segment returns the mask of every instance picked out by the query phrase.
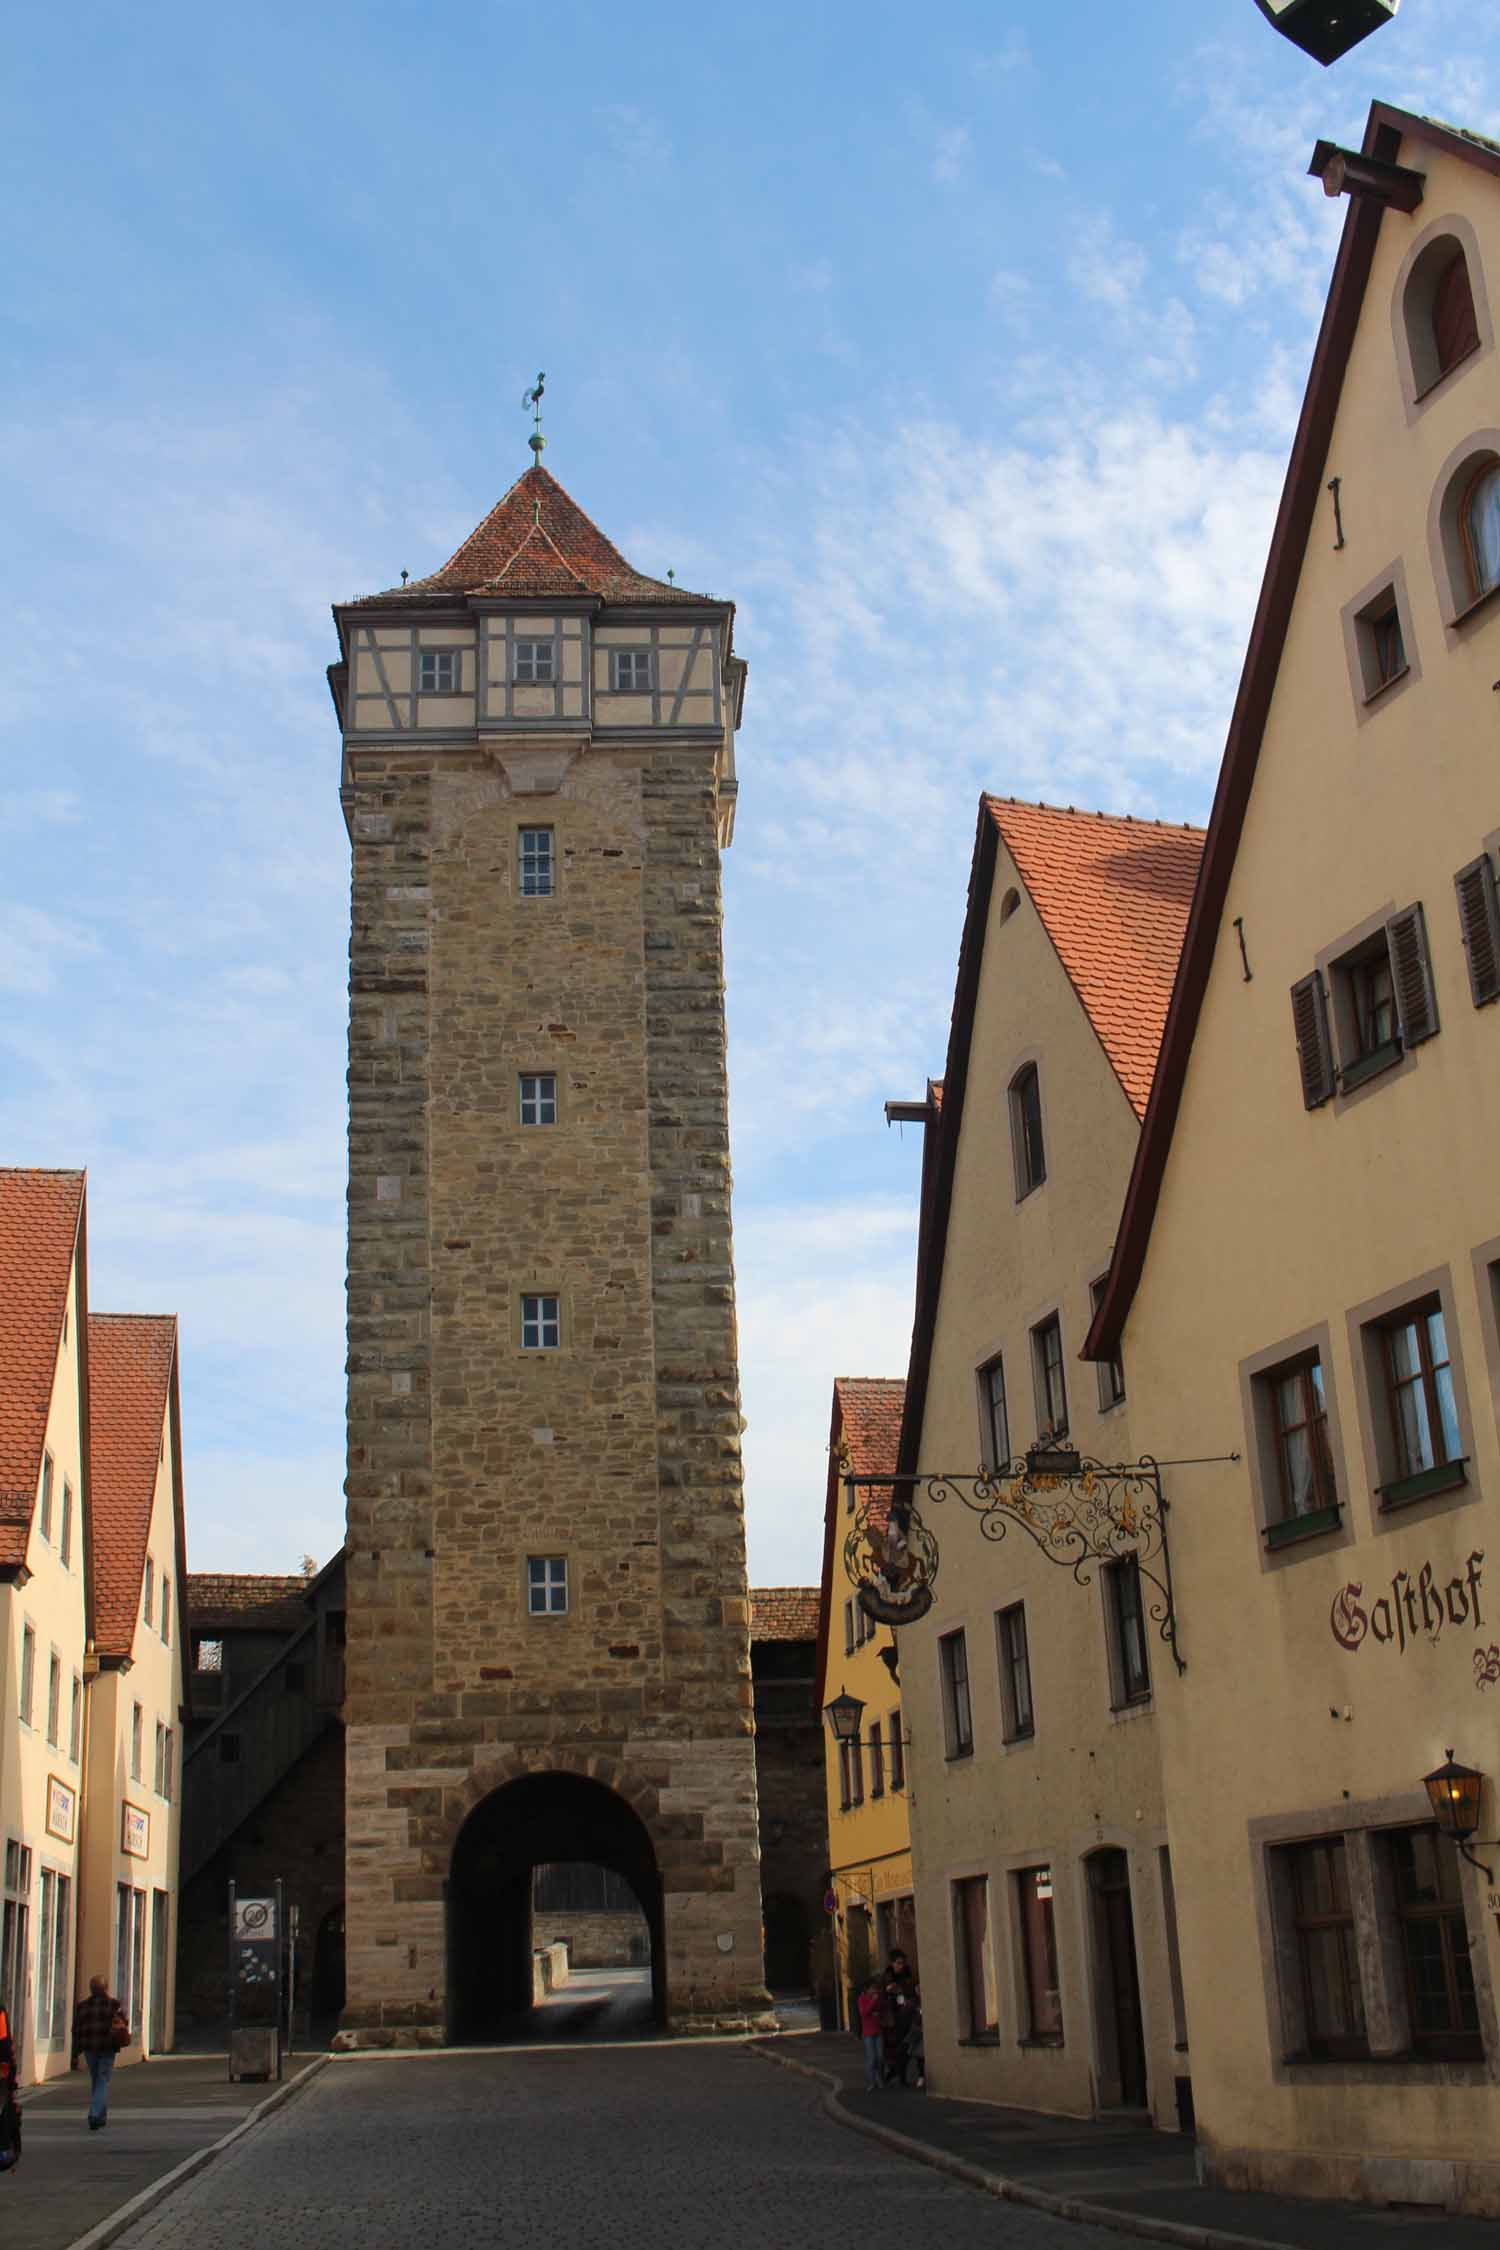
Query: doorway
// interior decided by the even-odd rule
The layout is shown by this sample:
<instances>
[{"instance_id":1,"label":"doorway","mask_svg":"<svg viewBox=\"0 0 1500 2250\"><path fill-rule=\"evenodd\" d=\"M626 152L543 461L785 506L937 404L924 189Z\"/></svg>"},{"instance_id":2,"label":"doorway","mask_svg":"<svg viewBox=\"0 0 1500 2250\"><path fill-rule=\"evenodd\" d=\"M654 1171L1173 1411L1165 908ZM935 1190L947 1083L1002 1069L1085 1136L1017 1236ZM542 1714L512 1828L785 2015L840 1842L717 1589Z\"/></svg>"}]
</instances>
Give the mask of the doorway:
<instances>
[{"instance_id":1,"label":"doorway","mask_svg":"<svg viewBox=\"0 0 1500 2250\"><path fill-rule=\"evenodd\" d=\"M1092 1910L1095 1958L1095 1989L1102 2107L1146 2108L1149 2100L1144 2036L1127 1854L1120 1849L1106 1849L1092 1855L1087 1863Z\"/></svg>"},{"instance_id":2,"label":"doorway","mask_svg":"<svg viewBox=\"0 0 1500 2250\"><path fill-rule=\"evenodd\" d=\"M491 1792L471 1812L454 1843L446 1892L448 2038L458 2044L534 2036L545 2008L536 2005L533 1969L533 1904L536 1870L582 1862L621 1877L643 1913L649 1937L649 1981L644 1979L636 2023L629 2023L630 2006L602 1984L603 1997L591 2004L580 1998L573 2010L577 2033L619 2032L666 2020L662 1884L650 1835L632 1807L605 1784L570 1773L549 1772L521 1777ZM630 1972L605 1970L599 1977L618 1980Z\"/></svg>"},{"instance_id":3,"label":"doorway","mask_svg":"<svg viewBox=\"0 0 1500 2250\"><path fill-rule=\"evenodd\" d=\"M148 2054L164 2054L169 2046L167 2011L168 1980L170 1961L170 1897L166 1891L153 1890L152 1903L150 2016Z\"/></svg>"}]
</instances>

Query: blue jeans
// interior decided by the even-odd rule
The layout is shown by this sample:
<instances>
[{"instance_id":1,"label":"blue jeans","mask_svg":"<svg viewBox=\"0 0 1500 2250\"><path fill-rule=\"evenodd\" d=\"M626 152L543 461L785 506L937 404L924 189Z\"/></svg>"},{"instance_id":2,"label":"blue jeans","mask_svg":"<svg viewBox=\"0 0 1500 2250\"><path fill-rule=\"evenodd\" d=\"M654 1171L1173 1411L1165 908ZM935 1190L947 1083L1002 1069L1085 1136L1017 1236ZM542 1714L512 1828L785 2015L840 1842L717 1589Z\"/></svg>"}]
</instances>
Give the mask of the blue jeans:
<instances>
[{"instance_id":1,"label":"blue jeans","mask_svg":"<svg viewBox=\"0 0 1500 2250\"><path fill-rule=\"evenodd\" d=\"M87 2052L85 2058L88 2068L91 2086L90 2119L103 2125L107 2115L109 2087L116 2057L113 2051Z\"/></svg>"},{"instance_id":2,"label":"blue jeans","mask_svg":"<svg viewBox=\"0 0 1500 2250\"><path fill-rule=\"evenodd\" d=\"M868 2090L876 2090L882 2082L883 2038L881 2032L861 2034L865 2060Z\"/></svg>"}]
</instances>

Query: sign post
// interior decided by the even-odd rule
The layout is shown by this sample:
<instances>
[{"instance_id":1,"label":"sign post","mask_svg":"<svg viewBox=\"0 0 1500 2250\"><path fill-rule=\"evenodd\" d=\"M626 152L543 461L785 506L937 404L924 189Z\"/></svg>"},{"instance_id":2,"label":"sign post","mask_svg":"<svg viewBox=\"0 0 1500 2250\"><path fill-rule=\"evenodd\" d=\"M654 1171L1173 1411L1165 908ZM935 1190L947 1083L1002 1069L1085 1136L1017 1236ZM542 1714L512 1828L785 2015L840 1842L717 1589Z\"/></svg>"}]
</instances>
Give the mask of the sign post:
<instances>
[{"instance_id":1,"label":"sign post","mask_svg":"<svg viewBox=\"0 0 1500 2250\"><path fill-rule=\"evenodd\" d=\"M284 1913L282 1880L276 1879L271 1897L241 1897L233 1881L229 1887L229 2078L281 2078L284 2011Z\"/></svg>"}]
</instances>

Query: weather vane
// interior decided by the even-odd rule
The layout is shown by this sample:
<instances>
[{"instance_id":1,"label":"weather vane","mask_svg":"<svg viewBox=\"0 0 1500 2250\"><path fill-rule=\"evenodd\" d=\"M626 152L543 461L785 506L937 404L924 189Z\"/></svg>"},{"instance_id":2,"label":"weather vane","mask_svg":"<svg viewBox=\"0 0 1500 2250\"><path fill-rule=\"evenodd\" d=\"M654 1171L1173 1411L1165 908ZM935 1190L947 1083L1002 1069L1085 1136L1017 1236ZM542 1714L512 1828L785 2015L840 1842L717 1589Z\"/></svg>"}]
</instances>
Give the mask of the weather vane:
<instances>
[{"instance_id":1,"label":"weather vane","mask_svg":"<svg viewBox=\"0 0 1500 2250\"><path fill-rule=\"evenodd\" d=\"M547 443L542 431L542 401L545 383L545 373L540 371L535 386L523 394L523 408L532 411L534 426L533 432L528 442L534 456L534 465L540 466L541 455Z\"/></svg>"}]
</instances>

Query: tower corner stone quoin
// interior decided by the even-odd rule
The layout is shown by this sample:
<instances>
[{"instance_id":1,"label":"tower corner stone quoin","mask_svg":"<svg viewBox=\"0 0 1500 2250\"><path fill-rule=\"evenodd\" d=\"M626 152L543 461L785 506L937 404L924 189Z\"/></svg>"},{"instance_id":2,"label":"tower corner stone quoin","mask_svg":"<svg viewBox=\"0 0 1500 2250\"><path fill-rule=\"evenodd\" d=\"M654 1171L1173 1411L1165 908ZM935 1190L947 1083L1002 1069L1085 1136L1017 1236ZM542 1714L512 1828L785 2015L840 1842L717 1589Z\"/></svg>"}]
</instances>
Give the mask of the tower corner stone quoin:
<instances>
[{"instance_id":1,"label":"tower corner stone quoin","mask_svg":"<svg viewBox=\"0 0 1500 2250\"><path fill-rule=\"evenodd\" d=\"M535 1775L574 1777L579 1802L609 1790L620 1818L644 1826L659 1881L657 2008L675 2031L740 2028L766 2020L730 1200L720 854L734 827L734 742L744 682L729 604L636 573L543 468L534 467L433 576L335 608L341 655L329 675L343 736L342 800L352 848L349 1044L346 2005L339 2045L437 2045L474 2020L473 1981L512 1993L506 1969L476 1960L472 1890L458 1938L450 1879L459 1831L496 1792ZM529 1613L530 1557L566 1565L566 1611ZM557 1300L556 1344L523 1337L522 1296ZM518 1949L515 1884L495 1888L496 1948ZM522 1075L555 1080L554 1119L523 1117ZM548 831L552 882L544 888L522 831Z\"/></svg>"}]
</instances>

